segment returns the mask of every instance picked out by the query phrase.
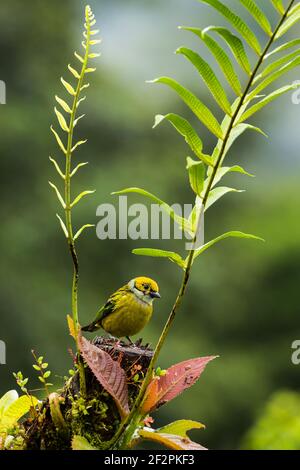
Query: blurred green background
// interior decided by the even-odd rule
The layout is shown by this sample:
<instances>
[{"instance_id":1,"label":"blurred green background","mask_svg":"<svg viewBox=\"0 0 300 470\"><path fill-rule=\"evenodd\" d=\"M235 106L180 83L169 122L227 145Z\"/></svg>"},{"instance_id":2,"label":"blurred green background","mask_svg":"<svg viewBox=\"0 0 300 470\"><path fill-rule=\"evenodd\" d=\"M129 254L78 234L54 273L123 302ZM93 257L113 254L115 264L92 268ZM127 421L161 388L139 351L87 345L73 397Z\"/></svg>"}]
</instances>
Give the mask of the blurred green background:
<instances>
[{"instance_id":1,"label":"blurred green background","mask_svg":"<svg viewBox=\"0 0 300 470\"><path fill-rule=\"evenodd\" d=\"M283 388L297 392L300 385L300 368L291 364L291 343L300 336L299 288L300 283L299 140L300 107L292 104L291 95L287 95L260 114L257 122L269 136L268 140L257 134L245 134L234 147L229 157L231 162L238 162L257 176L254 180L235 175L227 181L248 192L228 196L210 210L206 220L206 239L231 229L254 233L266 239L266 244L250 241L226 241L203 256L195 265L187 294L160 358L161 368L200 355L219 354L220 358L210 364L198 383L154 416L156 425L183 418L197 419L206 424L207 430L194 434L194 439L211 448L220 449L260 446L256 440L244 438L274 392ZM59 386L72 362L67 349L73 346L66 324L66 315L70 310L71 262L55 214L59 210L57 201L48 185L49 179L59 182L48 159L49 155L61 158L48 126L55 121L53 110L55 93L65 98L59 76L69 77L66 67L73 59L73 51L80 48L84 2L77 0L27 1L11 0L0 5L0 78L7 84L7 104L1 106L0 121L1 260L0 281L1 316L0 337L7 345L7 365L0 365L0 394L15 387L12 371L21 370L32 378L30 387L38 389L39 383L32 368L31 348L45 355L55 376L55 384ZM101 0L91 2L103 37L102 56L97 62L97 72L90 77L91 86L83 109L87 116L80 124L77 136L90 141L77 152L76 159L91 162L74 179L74 191L95 187L97 194L82 202L75 210L75 224L97 223L96 207L103 202L118 202L109 193L128 186L141 186L169 202L192 203L193 196L189 188L185 167L185 158L189 152L183 140L166 124L152 131L154 114L176 112L190 118L190 114L173 93L164 87L146 84L145 80L162 75L172 76L193 89L210 106L215 109L196 72L174 50L183 44L198 50L204 47L187 33L176 29L179 24L203 27L209 24L223 24L222 18L195 0ZM160 283L162 299L156 306L154 318L143 334L145 340L155 344L179 287L182 275L177 267L163 260L136 257L130 253L133 248L145 246L184 250L183 242L114 240L99 241L93 229L79 240L79 253L81 269L80 290L80 323L87 323L108 295L130 278L143 274L153 277ZM214 142L202 127L206 154L212 149ZM294 414L299 421L300 407L295 398ZM288 81L298 80L300 72L294 71ZM139 196L130 196L130 202L144 202ZM238 0L227 2L239 10ZM300 448L300 431L298 433L296 448ZM270 16L275 20L276 14L270 9Z\"/></svg>"}]
</instances>

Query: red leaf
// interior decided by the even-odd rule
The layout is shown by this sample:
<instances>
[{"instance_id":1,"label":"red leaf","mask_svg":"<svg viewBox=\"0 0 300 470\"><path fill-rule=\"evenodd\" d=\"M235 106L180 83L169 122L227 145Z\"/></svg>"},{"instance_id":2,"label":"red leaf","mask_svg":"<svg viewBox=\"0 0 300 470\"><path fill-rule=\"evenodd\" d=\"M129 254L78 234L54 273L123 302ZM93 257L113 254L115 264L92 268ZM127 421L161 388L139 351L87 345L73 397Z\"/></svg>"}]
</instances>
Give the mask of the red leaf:
<instances>
[{"instance_id":1,"label":"red leaf","mask_svg":"<svg viewBox=\"0 0 300 470\"><path fill-rule=\"evenodd\" d=\"M160 376L158 382L158 388L155 402L149 410L148 406L148 412L153 411L153 409L157 408L176 397L186 389L192 386L198 379L209 362L218 356L207 356L209 357L197 358L185 361L184 361L173 366L168 369L166 375ZM149 386L150 391L153 386L153 382L151 382Z\"/></svg>"},{"instance_id":2,"label":"red leaf","mask_svg":"<svg viewBox=\"0 0 300 470\"><path fill-rule=\"evenodd\" d=\"M104 351L90 343L86 338L82 337L80 339L80 347L82 355L88 365L102 386L114 399L122 417L126 416L129 412L128 399L128 391L125 371L121 367L117 361L114 361L110 355Z\"/></svg>"}]
</instances>

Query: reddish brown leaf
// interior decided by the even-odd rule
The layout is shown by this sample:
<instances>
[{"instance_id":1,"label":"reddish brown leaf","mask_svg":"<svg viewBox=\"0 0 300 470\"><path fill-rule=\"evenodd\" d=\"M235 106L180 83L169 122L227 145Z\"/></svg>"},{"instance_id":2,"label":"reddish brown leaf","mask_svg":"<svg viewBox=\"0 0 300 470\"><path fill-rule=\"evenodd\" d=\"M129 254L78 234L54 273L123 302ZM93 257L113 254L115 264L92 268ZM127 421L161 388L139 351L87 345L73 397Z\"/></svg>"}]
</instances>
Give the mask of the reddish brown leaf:
<instances>
[{"instance_id":1,"label":"reddish brown leaf","mask_svg":"<svg viewBox=\"0 0 300 470\"><path fill-rule=\"evenodd\" d=\"M158 389L155 402L152 407L147 411L149 412L161 406L179 395L186 389L192 386L198 379L209 362L218 356L209 356L207 357L197 358L181 362L169 368L165 375L159 377L158 384Z\"/></svg>"},{"instance_id":2,"label":"reddish brown leaf","mask_svg":"<svg viewBox=\"0 0 300 470\"><path fill-rule=\"evenodd\" d=\"M154 409L157 402L158 392L158 385L159 377L155 377L149 384L145 394L145 397L142 404L141 410L142 414L146 415L147 414L153 409Z\"/></svg>"},{"instance_id":3,"label":"reddish brown leaf","mask_svg":"<svg viewBox=\"0 0 300 470\"><path fill-rule=\"evenodd\" d=\"M138 432L141 438L148 440L164 445L168 448L176 450L207 450L206 448L192 441L187 437L181 437L181 436L164 433L155 432L143 429Z\"/></svg>"},{"instance_id":4,"label":"reddish brown leaf","mask_svg":"<svg viewBox=\"0 0 300 470\"><path fill-rule=\"evenodd\" d=\"M126 416L129 412L128 399L128 391L125 371L121 367L118 362L113 360L109 354L97 347L93 345L85 338L81 336L80 341L80 347L83 357L101 385L114 399L122 417Z\"/></svg>"}]
</instances>

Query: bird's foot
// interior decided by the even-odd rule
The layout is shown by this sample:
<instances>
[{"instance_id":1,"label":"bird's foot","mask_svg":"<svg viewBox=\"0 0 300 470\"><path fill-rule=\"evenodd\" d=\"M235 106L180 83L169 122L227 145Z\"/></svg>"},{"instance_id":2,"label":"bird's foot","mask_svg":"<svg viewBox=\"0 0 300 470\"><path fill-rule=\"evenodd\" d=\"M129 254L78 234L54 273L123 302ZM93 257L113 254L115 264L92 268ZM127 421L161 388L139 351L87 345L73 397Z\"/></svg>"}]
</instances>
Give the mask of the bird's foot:
<instances>
[{"instance_id":1,"label":"bird's foot","mask_svg":"<svg viewBox=\"0 0 300 470\"><path fill-rule=\"evenodd\" d=\"M133 342L129 336L126 336L126 338L128 341L130 346L134 345L136 343L133 343Z\"/></svg>"}]
</instances>

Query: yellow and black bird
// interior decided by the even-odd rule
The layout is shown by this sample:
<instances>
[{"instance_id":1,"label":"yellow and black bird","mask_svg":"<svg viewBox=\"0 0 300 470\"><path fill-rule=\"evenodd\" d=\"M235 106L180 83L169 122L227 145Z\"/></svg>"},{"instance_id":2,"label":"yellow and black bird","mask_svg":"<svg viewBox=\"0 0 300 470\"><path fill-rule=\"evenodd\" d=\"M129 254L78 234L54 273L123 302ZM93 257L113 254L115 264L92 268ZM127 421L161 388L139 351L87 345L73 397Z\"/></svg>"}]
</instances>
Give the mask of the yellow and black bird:
<instances>
[{"instance_id":1,"label":"yellow and black bird","mask_svg":"<svg viewBox=\"0 0 300 470\"><path fill-rule=\"evenodd\" d=\"M100 308L94 321L90 324L82 328L83 331L93 332L101 328L110 334L116 337L127 337L130 341L129 337L138 333L147 325L151 318L153 310L153 300L160 297L158 284L153 280L147 277L138 277L133 279L110 296L106 303Z\"/></svg>"}]
</instances>

